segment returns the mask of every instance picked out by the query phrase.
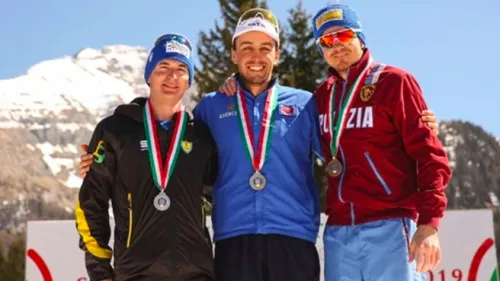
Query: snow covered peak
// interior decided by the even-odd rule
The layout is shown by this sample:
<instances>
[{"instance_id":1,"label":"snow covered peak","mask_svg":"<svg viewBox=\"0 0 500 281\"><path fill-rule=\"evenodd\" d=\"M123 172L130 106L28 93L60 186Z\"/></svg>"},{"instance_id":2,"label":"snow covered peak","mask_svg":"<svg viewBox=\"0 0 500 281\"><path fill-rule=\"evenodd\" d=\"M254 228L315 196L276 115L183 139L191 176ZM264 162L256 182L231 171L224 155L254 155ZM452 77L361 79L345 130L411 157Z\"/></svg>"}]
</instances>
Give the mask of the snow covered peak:
<instances>
[{"instance_id":1,"label":"snow covered peak","mask_svg":"<svg viewBox=\"0 0 500 281\"><path fill-rule=\"evenodd\" d=\"M143 53L147 53L147 50L145 48L138 46L116 45L108 45L101 48L103 49L85 48L82 49L74 55L74 58L78 60L94 59L105 56L110 57L114 57L122 55L131 56Z\"/></svg>"},{"instance_id":2,"label":"snow covered peak","mask_svg":"<svg viewBox=\"0 0 500 281\"><path fill-rule=\"evenodd\" d=\"M47 173L51 174L67 187L79 187L80 182L75 169L75 160L78 156L77 144L88 142L97 122L113 112L119 104L128 103L138 96L148 96L149 89L144 80L144 67L149 51L142 47L119 45L111 45L101 49L83 48L75 54L41 62L34 65L23 75L10 79L0 80L0 136L4 131L8 136L15 132L21 135L15 145L21 144L40 157L46 165ZM191 96L195 86L183 97L183 102L189 109L193 107Z\"/></svg>"},{"instance_id":3,"label":"snow covered peak","mask_svg":"<svg viewBox=\"0 0 500 281\"><path fill-rule=\"evenodd\" d=\"M120 45L115 45L97 49L86 48L81 50L74 56L67 56L41 62L31 67L25 75L6 80L0 80L0 116L18 121L52 113L56 115L65 110L71 108L81 111L88 111L96 116L101 117L108 112L109 108L118 104L131 101L134 97L147 94L147 88L143 79L144 65L148 54L145 48Z\"/></svg>"}]
</instances>

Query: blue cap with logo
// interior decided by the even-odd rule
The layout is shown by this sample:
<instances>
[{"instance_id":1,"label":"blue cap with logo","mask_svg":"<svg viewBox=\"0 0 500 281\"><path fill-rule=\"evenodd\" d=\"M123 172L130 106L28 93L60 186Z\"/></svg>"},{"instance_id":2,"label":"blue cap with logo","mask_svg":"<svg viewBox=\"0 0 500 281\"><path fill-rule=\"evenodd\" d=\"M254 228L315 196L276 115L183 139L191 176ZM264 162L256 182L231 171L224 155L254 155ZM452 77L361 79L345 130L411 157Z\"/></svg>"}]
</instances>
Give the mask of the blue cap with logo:
<instances>
[{"instance_id":1,"label":"blue cap with logo","mask_svg":"<svg viewBox=\"0 0 500 281\"><path fill-rule=\"evenodd\" d=\"M192 57L192 46L189 40L184 36L174 33L169 33L164 35L163 35L157 39L148 57L145 68L144 76L146 83L157 64L165 59L171 59L176 60L184 64L188 68L189 76L189 84L191 87L194 76L194 63Z\"/></svg>"},{"instance_id":2,"label":"blue cap with logo","mask_svg":"<svg viewBox=\"0 0 500 281\"><path fill-rule=\"evenodd\" d=\"M356 32L359 38L362 42L366 44L365 36L362 30L362 25L359 17L355 10L351 6L344 4L331 4L321 9L317 13L313 18L312 22L314 30L314 36L316 40L328 29L334 27L340 26L357 30L361 30Z\"/></svg>"}]
</instances>

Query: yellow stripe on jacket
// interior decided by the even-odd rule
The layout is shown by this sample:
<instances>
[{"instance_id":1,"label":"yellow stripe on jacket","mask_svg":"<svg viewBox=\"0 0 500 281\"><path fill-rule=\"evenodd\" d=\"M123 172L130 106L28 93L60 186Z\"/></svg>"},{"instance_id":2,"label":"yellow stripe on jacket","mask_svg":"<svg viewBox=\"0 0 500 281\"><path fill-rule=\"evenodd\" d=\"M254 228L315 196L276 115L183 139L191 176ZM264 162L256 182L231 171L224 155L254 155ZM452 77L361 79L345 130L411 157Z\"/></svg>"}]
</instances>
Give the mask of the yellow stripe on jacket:
<instances>
[{"instance_id":1,"label":"yellow stripe on jacket","mask_svg":"<svg viewBox=\"0 0 500 281\"><path fill-rule=\"evenodd\" d=\"M84 210L80 207L80 202L77 202L75 213L76 216L77 230L83 240L88 251L93 255L99 258L110 259L113 253L108 249L100 247L96 239L92 235L91 231L86 218Z\"/></svg>"}]
</instances>

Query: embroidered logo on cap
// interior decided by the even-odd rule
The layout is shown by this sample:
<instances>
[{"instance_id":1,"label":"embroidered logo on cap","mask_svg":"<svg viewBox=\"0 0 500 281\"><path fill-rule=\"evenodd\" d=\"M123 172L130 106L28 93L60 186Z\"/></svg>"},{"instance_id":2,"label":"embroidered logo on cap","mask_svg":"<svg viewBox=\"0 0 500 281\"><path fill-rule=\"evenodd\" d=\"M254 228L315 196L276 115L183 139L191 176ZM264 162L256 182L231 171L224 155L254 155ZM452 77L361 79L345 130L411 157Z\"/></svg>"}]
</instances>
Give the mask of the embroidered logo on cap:
<instances>
[{"instance_id":1,"label":"embroidered logo on cap","mask_svg":"<svg viewBox=\"0 0 500 281\"><path fill-rule=\"evenodd\" d=\"M191 54L189 47L178 42L174 40L170 40L172 41L167 41L165 44L165 51L168 53L178 53L188 58L190 58L190 52Z\"/></svg>"},{"instance_id":2,"label":"embroidered logo on cap","mask_svg":"<svg viewBox=\"0 0 500 281\"><path fill-rule=\"evenodd\" d=\"M343 20L343 11L340 9L332 9L324 12L316 19L316 28L318 29L325 23L329 21L340 20L340 21Z\"/></svg>"}]
</instances>

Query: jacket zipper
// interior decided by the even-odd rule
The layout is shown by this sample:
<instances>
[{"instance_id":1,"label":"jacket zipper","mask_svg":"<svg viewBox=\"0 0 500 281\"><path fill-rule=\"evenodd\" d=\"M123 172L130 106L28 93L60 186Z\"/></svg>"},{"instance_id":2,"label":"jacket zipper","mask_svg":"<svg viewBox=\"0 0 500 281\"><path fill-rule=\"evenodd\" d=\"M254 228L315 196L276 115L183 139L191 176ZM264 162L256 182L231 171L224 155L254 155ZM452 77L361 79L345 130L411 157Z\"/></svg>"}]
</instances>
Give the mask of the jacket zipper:
<instances>
[{"instance_id":1,"label":"jacket zipper","mask_svg":"<svg viewBox=\"0 0 500 281\"><path fill-rule=\"evenodd\" d=\"M346 171L346 162L345 157L343 153L343 151L340 145L339 146L339 150L344 161L343 169L344 169L340 177L339 184L338 192L338 196L339 200L343 203L345 203L345 202L342 197L342 193L341 191L342 185ZM354 204L349 202L350 206L351 224L354 225L355 225L355 217Z\"/></svg>"},{"instance_id":2,"label":"jacket zipper","mask_svg":"<svg viewBox=\"0 0 500 281\"><path fill-rule=\"evenodd\" d=\"M202 197L201 211L202 215L202 230L204 230L205 224L205 199Z\"/></svg>"},{"instance_id":3,"label":"jacket zipper","mask_svg":"<svg viewBox=\"0 0 500 281\"><path fill-rule=\"evenodd\" d=\"M130 247L132 231L133 216L132 205L132 197L131 193L128 193L127 196L128 201L129 205L129 222L128 233L127 244L127 248L129 248Z\"/></svg>"},{"instance_id":4,"label":"jacket zipper","mask_svg":"<svg viewBox=\"0 0 500 281\"><path fill-rule=\"evenodd\" d=\"M339 151L341 155L343 160L344 160L343 170L340 177L338 191L338 196L339 200L343 203L345 203L345 202L342 197L342 185L344 178L344 176L346 172L346 162L344 156L343 151L340 145L339 146Z\"/></svg>"},{"instance_id":5,"label":"jacket zipper","mask_svg":"<svg viewBox=\"0 0 500 281\"><path fill-rule=\"evenodd\" d=\"M339 149L344 165L343 164L343 169L340 180L339 181L338 196L339 200L343 203L345 203L345 202L342 197L342 185L346 171L347 163L342 149L340 143L339 144ZM347 79L343 82L343 87L341 99L338 108L338 113L336 114L340 113L340 109L343 103L344 98L345 96L345 92L347 84ZM355 223L355 216L354 207L353 203L350 203L350 208L351 222L353 226ZM345 77L348 78L350 69L348 69ZM335 117L339 118L339 115Z\"/></svg>"},{"instance_id":6,"label":"jacket zipper","mask_svg":"<svg viewBox=\"0 0 500 281\"><path fill-rule=\"evenodd\" d=\"M339 150L344 163L343 168L343 169L339 183L338 192L338 199L343 203L345 203L342 197L342 184L344 176L346 172L346 161L341 148L340 142L339 141L339 146L338 150ZM347 84L347 79L343 81L343 86L341 98L338 106L338 110L335 115L336 115L334 119L336 120L341 117L337 115L341 112L341 107L344 99L345 91ZM347 78L349 74L349 70L348 69L347 72L346 76ZM334 82L333 87L336 87L336 84ZM333 133L332 131L332 137L333 135L334 131ZM333 120L330 121L333 122Z\"/></svg>"},{"instance_id":7,"label":"jacket zipper","mask_svg":"<svg viewBox=\"0 0 500 281\"><path fill-rule=\"evenodd\" d=\"M391 195L392 193L392 192L389 187L380 174L376 168L374 163L369 154L369 152L365 152L365 157L367 160L372 170L383 187L387 195Z\"/></svg>"},{"instance_id":8,"label":"jacket zipper","mask_svg":"<svg viewBox=\"0 0 500 281\"><path fill-rule=\"evenodd\" d=\"M353 203L350 203L351 217L351 225L355 225L355 216L354 207Z\"/></svg>"}]
</instances>

